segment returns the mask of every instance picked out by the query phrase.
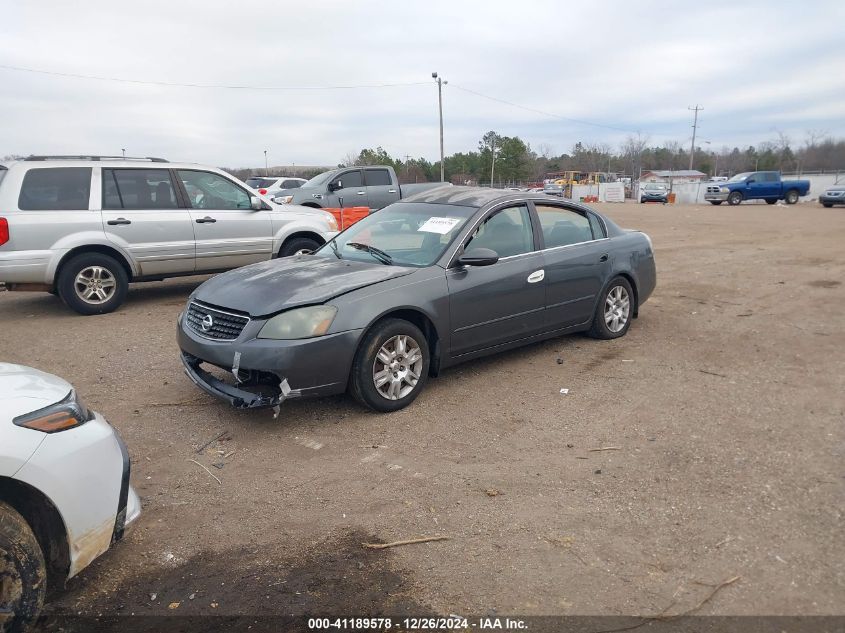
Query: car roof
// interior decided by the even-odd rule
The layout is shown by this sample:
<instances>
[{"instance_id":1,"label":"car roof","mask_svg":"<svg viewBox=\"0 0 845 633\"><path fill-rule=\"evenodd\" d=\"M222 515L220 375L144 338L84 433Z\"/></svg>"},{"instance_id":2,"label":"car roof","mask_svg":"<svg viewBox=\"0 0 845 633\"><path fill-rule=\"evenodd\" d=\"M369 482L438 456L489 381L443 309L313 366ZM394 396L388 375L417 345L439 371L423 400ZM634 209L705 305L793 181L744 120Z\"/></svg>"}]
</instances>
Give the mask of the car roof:
<instances>
[{"instance_id":1,"label":"car roof","mask_svg":"<svg viewBox=\"0 0 845 633\"><path fill-rule=\"evenodd\" d=\"M560 199L552 198L540 192L532 192L514 191L503 189L492 189L483 187L455 186L447 185L417 193L402 199L401 202L418 202L459 205L479 208L489 204L514 200L530 200L542 202L560 202Z\"/></svg>"},{"instance_id":2,"label":"car roof","mask_svg":"<svg viewBox=\"0 0 845 633\"><path fill-rule=\"evenodd\" d=\"M17 160L4 163L5 167L20 166L31 168L56 167L126 167L142 169L201 169L222 172L219 168L205 164L129 159L124 160L120 158L103 160L97 159L74 158L64 159L47 159L33 160Z\"/></svg>"}]
</instances>

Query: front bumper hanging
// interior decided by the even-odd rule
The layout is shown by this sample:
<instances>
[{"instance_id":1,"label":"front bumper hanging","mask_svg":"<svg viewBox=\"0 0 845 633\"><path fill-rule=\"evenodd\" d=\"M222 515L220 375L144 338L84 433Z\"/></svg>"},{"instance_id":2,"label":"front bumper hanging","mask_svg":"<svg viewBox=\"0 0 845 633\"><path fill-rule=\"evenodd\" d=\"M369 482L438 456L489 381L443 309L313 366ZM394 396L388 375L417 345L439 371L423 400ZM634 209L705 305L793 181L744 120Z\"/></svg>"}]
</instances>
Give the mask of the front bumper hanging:
<instances>
[{"instance_id":1,"label":"front bumper hanging","mask_svg":"<svg viewBox=\"0 0 845 633\"><path fill-rule=\"evenodd\" d=\"M187 376L200 388L210 395L225 400L233 407L237 409L255 409L276 407L280 405L287 399L301 396L301 391L291 389L286 378L281 379L278 385L270 388L273 393L265 393L258 391L250 391L246 387L258 385L249 381L235 385L231 385L223 381L201 368L202 360L183 351L180 356Z\"/></svg>"}]
</instances>

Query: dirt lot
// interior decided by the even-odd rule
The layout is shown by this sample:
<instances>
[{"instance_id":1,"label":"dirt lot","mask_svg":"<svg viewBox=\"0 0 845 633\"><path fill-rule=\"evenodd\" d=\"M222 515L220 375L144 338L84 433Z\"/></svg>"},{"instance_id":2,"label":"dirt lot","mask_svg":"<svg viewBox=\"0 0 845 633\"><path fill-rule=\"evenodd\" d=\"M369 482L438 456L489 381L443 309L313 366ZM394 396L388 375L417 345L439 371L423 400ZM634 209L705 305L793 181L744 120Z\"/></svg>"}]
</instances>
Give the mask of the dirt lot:
<instances>
[{"instance_id":1,"label":"dirt lot","mask_svg":"<svg viewBox=\"0 0 845 633\"><path fill-rule=\"evenodd\" d=\"M0 358L37 367L65 377L123 433L133 460L133 482L144 503L144 516L127 540L72 582L51 606L52 613L113 614L429 613L448 614L653 614L694 608L711 590L702 584L742 577L700 608L703 614L845 614L845 460L845 287L845 211L812 205L723 207L598 205L621 225L645 230L654 238L659 286L624 339L604 343L575 335L461 366L432 381L413 407L392 415L369 414L345 397L285 404L277 421L268 411L238 413L198 391L182 373L174 338L175 318L200 278L134 286L123 309L102 317L79 318L48 294L0 293ZM439 535L451 540L366 552L359 543ZM196 448L224 430L228 433L199 455ZM206 464L221 484L190 459Z\"/></svg>"}]
</instances>

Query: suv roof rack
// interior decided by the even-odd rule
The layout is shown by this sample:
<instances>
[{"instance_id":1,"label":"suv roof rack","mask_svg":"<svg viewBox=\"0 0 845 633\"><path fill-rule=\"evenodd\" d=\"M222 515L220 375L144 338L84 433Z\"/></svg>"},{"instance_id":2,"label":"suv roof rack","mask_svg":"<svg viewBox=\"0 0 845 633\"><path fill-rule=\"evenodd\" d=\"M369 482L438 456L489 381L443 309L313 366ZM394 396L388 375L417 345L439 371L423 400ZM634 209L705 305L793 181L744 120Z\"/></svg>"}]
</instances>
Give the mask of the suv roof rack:
<instances>
[{"instance_id":1,"label":"suv roof rack","mask_svg":"<svg viewBox=\"0 0 845 633\"><path fill-rule=\"evenodd\" d=\"M83 155L30 155L23 160L28 161L64 160L89 160L93 161L108 160L128 160L147 161L161 163L168 163L166 159L155 157L139 157L117 156Z\"/></svg>"}]
</instances>

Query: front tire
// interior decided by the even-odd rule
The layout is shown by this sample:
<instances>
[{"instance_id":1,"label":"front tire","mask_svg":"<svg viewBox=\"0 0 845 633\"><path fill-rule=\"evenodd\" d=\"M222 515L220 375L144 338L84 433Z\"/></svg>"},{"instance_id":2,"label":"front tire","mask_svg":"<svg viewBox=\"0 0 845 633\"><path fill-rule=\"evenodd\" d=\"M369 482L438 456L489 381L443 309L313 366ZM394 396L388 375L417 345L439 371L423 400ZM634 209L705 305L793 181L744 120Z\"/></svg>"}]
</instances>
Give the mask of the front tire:
<instances>
[{"instance_id":1,"label":"front tire","mask_svg":"<svg viewBox=\"0 0 845 633\"><path fill-rule=\"evenodd\" d=\"M711 204L716 206L721 205L723 201L710 201Z\"/></svg>"},{"instance_id":2,"label":"front tire","mask_svg":"<svg viewBox=\"0 0 845 633\"><path fill-rule=\"evenodd\" d=\"M798 191L793 189L788 191L785 196L785 200L786 204L792 205L797 203L799 199L799 195Z\"/></svg>"},{"instance_id":3,"label":"front tire","mask_svg":"<svg viewBox=\"0 0 845 633\"><path fill-rule=\"evenodd\" d=\"M286 241L279 250L279 257L285 257L303 254L307 254L316 250L320 245L318 242L310 238L301 237L297 237Z\"/></svg>"},{"instance_id":4,"label":"front tire","mask_svg":"<svg viewBox=\"0 0 845 633\"><path fill-rule=\"evenodd\" d=\"M735 191L729 194L727 201L728 201L729 205L735 206L738 205L743 201L743 194L737 191Z\"/></svg>"},{"instance_id":5,"label":"front tire","mask_svg":"<svg viewBox=\"0 0 845 633\"><path fill-rule=\"evenodd\" d=\"M62 266L58 278L57 287L59 295L70 308L83 315L103 314L112 312L124 302L128 291L128 276L122 265L112 257L99 253L84 253L74 257Z\"/></svg>"},{"instance_id":6,"label":"front tire","mask_svg":"<svg viewBox=\"0 0 845 633\"><path fill-rule=\"evenodd\" d=\"M421 331L413 324L402 319L388 318L376 324L364 337L356 354L351 371L350 390L354 398L364 406L380 412L391 412L399 410L411 404L423 389L428 376L430 358L427 340Z\"/></svg>"},{"instance_id":7,"label":"front tire","mask_svg":"<svg viewBox=\"0 0 845 633\"><path fill-rule=\"evenodd\" d=\"M630 284L624 277L616 277L606 287L596 308L592 324L587 334L593 338L609 340L621 337L626 334L630 326L634 311L634 294Z\"/></svg>"},{"instance_id":8,"label":"front tire","mask_svg":"<svg viewBox=\"0 0 845 633\"><path fill-rule=\"evenodd\" d=\"M828 208L830 208L834 205L831 203L822 203L823 207Z\"/></svg>"},{"instance_id":9,"label":"front tire","mask_svg":"<svg viewBox=\"0 0 845 633\"><path fill-rule=\"evenodd\" d=\"M33 532L26 520L8 504L0 501L0 633L23 633L38 616L42 608L46 591L46 567L43 553Z\"/></svg>"}]
</instances>

